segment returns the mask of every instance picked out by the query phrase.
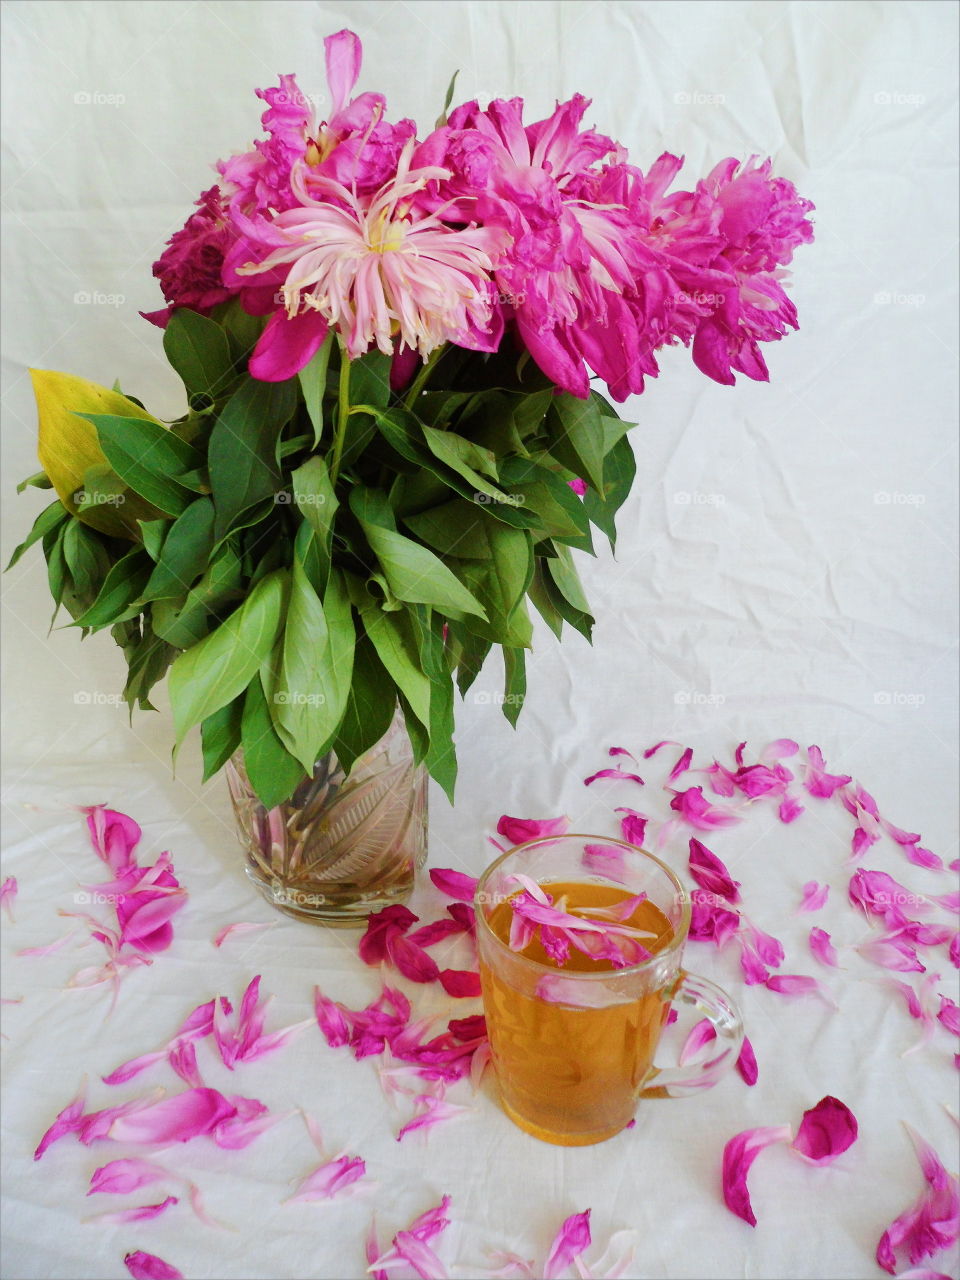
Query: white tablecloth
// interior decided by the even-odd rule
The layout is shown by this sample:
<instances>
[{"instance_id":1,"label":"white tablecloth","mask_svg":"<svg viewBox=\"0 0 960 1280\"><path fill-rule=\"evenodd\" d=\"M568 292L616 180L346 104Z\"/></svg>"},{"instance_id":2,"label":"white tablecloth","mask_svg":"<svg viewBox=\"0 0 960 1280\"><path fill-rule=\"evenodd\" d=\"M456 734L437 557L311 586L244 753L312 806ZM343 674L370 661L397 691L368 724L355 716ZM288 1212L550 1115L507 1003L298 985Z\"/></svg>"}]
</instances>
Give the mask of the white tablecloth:
<instances>
[{"instance_id":1,"label":"white tablecloth","mask_svg":"<svg viewBox=\"0 0 960 1280\"><path fill-rule=\"evenodd\" d=\"M665 148L686 153L690 181L725 155L765 154L816 203L817 241L794 262L802 331L769 351L771 382L722 389L699 376L685 351L668 352L643 398L629 403L639 480L622 516L619 550L583 567L598 620L595 646L537 631L528 705L514 734L493 703L501 672L492 660L457 715L461 777L455 810L432 795L429 863L479 873L491 852L483 837L500 815L571 815L575 827L615 833L615 804L666 816L660 756L644 793L626 783L581 784L615 743L637 751L664 737L694 746L697 765L782 735L822 746L832 771L852 774L874 794L883 813L949 861L955 858L955 107L956 8L943 4L429 3L13 3L5 6L5 555L42 504L43 494L11 499L13 482L36 469L29 364L122 384L167 417L181 409L156 333L136 313L160 304L149 265L210 176L208 164L253 137L261 105L251 91L295 69L305 91L323 94L322 37L349 24L365 41L364 87L384 90L394 114L432 121L452 70L461 68L457 97L526 95L532 120L577 90L595 99L588 117L646 166ZM493 1248L541 1259L561 1219L590 1207L596 1241L627 1227L639 1233L634 1276L858 1278L881 1274L872 1257L882 1229L918 1195L923 1182L900 1121L910 1121L956 1169L954 1042L939 1025L930 1047L903 1058L919 1031L876 967L847 950L837 974L818 969L805 944L813 922L847 945L870 931L845 901L851 821L836 803L816 802L789 828L761 804L742 825L707 841L742 883L747 914L787 945L787 971L820 975L838 1008L742 985L735 953L691 944L688 962L738 995L761 1068L753 1090L734 1075L700 1099L643 1104L636 1128L599 1147L566 1151L538 1144L509 1125L486 1087L467 1115L402 1141L372 1065L330 1048L312 1026L282 1051L230 1074L203 1050L209 1084L315 1115L330 1149L362 1155L377 1189L323 1206L279 1204L317 1159L299 1117L287 1118L240 1153L196 1141L165 1159L202 1186L209 1210L235 1228L217 1233L179 1206L153 1222L119 1227L82 1222L105 1207L83 1197L91 1171L118 1152L63 1140L37 1165L30 1153L86 1074L94 1107L176 1081L164 1069L112 1091L98 1081L123 1059L159 1046L193 1005L218 993L236 999L254 973L275 996L271 1028L309 1016L313 985L357 1008L378 991L379 976L356 959L355 936L290 923L213 948L222 924L272 917L243 877L223 781L201 788L195 743L170 774L170 715L138 715L131 730L116 700L123 665L110 640L53 630L40 555L31 553L5 578L5 873L20 881L15 923L4 934L4 1009L4 1275L13 1279L123 1276L123 1254L144 1248L195 1277L361 1277L372 1208L384 1240L450 1193L452 1224L436 1247L456 1275L478 1276ZM112 1018L107 990L62 990L92 949L14 957L63 933L80 887L101 873L72 805L106 802L142 822L145 853L169 849L190 896L171 950L125 980ZM730 1215L720 1199L720 1154L727 1138L749 1126L793 1123L826 1093L842 1098L860 1119L860 1140L833 1166L816 1170L778 1146L762 1154L751 1177L757 1229ZM946 893L956 882L912 866L886 838L865 859L920 892ZM831 883L829 906L816 917L793 916L803 882ZM411 905L432 919L441 901L425 881ZM421 1008L443 1010L452 1002L406 983ZM677 835L664 854L682 871L687 840ZM942 989L956 994L956 975L941 951Z\"/></svg>"}]
</instances>

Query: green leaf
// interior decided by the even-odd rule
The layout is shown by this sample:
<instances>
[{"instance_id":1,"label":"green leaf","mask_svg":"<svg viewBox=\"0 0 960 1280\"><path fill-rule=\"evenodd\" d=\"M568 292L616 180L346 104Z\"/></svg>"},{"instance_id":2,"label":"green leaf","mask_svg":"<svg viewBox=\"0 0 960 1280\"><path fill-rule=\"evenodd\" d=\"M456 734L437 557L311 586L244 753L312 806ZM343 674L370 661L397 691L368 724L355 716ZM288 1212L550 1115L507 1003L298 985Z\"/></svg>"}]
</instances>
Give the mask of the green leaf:
<instances>
[{"instance_id":1,"label":"green leaf","mask_svg":"<svg viewBox=\"0 0 960 1280\"><path fill-rule=\"evenodd\" d=\"M218 542L239 523L240 517L253 506L273 497L283 484L276 460L276 445L282 430L296 409L297 393L294 381L270 383L247 378L224 406L211 433L209 447L209 472L216 513L215 534Z\"/></svg>"},{"instance_id":2,"label":"green leaf","mask_svg":"<svg viewBox=\"0 0 960 1280\"><path fill-rule=\"evenodd\" d=\"M442 111L435 124L435 128L439 129L446 125L449 108L452 101L456 81L459 74L459 69L454 73L449 83L446 93Z\"/></svg>"},{"instance_id":3,"label":"green leaf","mask_svg":"<svg viewBox=\"0 0 960 1280\"><path fill-rule=\"evenodd\" d=\"M170 671L169 688L178 748L189 729L225 705L243 691L272 649L281 632L289 589L289 573L283 570L275 570L257 583L243 604L220 626L177 658Z\"/></svg>"},{"instance_id":4,"label":"green leaf","mask_svg":"<svg viewBox=\"0 0 960 1280\"><path fill-rule=\"evenodd\" d=\"M235 375L229 342L223 329L215 321L186 308L178 307L172 313L164 331L163 345L168 361L183 381L188 397L204 393L214 399L222 395Z\"/></svg>"},{"instance_id":5,"label":"green leaf","mask_svg":"<svg viewBox=\"0 0 960 1280\"><path fill-rule=\"evenodd\" d=\"M325 590L330 568L332 536L335 517L339 504L331 484L325 459L315 455L293 472L291 477L296 508L315 534L315 549L314 554L316 577L310 576L315 589L322 594Z\"/></svg>"},{"instance_id":6,"label":"green leaf","mask_svg":"<svg viewBox=\"0 0 960 1280\"><path fill-rule=\"evenodd\" d=\"M380 660L391 676L398 689L404 696L411 710L425 728L429 731L430 717L430 682L420 667L417 642L412 622L407 613L388 613L381 610L371 601L361 608L361 617L365 633L370 639Z\"/></svg>"},{"instance_id":7,"label":"green leaf","mask_svg":"<svg viewBox=\"0 0 960 1280\"><path fill-rule=\"evenodd\" d=\"M599 490L603 487L604 430L599 409L593 399L582 400L565 392L554 397L546 419L550 435L550 453L575 475L583 478Z\"/></svg>"},{"instance_id":8,"label":"green leaf","mask_svg":"<svg viewBox=\"0 0 960 1280\"><path fill-rule=\"evenodd\" d=\"M557 555L546 560L546 581L551 601L559 613L589 641L592 637L593 618L569 550L559 544L556 548Z\"/></svg>"},{"instance_id":9,"label":"green leaf","mask_svg":"<svg viewBox=\"0 0 960 1280\"><path fill-rule=\"evenodd\" d=\"M391 398L390 378L393 357L384 354L378 350L374 350L351 362L350 377L350 402L356 405L367 405L383 409Z\"/></svg>"},{"instance_id":10,"label":"green leaf","mask_svg":"<svg viewBox=\"0 0 960 1280\"><path fill-rule=\"evenodd\" d=\"M129 706L131 721L135 703L143 710L155 710L148 698L150 690L166 673L175 655L175 649L153 633L145 626L143 637L136 643L133 653L128 656L129 671L122 695Z\"/></svg>"},{"instance_id":11,"label":"green leaf","mask_svg":"<svg viewBox=\"0 0 960 1280\"><path fill-rule=\"evenodd\" d=\"M89 605L93 603L110 569L110 557L106 548L97 534L88 528L77 519L72 519L64 532L62 547L67 567L70 573L77 596Z\"/></svg>"},{"instance_id":12,"label":"green leaf","mask_svg":"<svg viewBox=\"0 0 960 1280\"><path fill-rule=\"evenodd\" d=\"M302 765L286 749L277 734L260 678L255 676L248 687L243 703L241 738L244 755L244 766L251 786L266 809L272 809L288 800L306 776ZM309 772L314 772L312 763Z\"/></svg>"},{"instance_id":13,"label":"green leaf","mask_svg":"<svg viewBox=\"0 0 960 1280\"><path fill-rule=\"evenodd\" d=\"M184 482L185 473L198 470L204 461L194 448L166 428L147 419L98 414L79 414L95 426L101 447L111 467L131 489L160 511L170 515L179 515L195 496Z\"/></svg>"},{"instance_id":14,"label":"green leaf","mask_svg":"<svg viewBox=\"0 0 960 1280\"><path fill-rule=\"evenodd\" d=\"M347 774L358 759L385 735L391 724L396 704L396 689L393 681L368 637L362 632L357 636L351 685L333 749Z\"/></svg>"},{"instance_id":15,"label":"green leaf","mask_svg":"<svg viewBox=\"0 0 960 1280\"><path fill-rule=\"evenodd\" d=\"M454 617L464 613L486 617L483 607L439 558L425 547L386 527L386 518L382 509L386 499L382 493L357 486L350 493L350 508L361 524L368 542L379 561L390 588L398 599L411 603L425 603L441 607Z\"/></svg>"},{"instance_id":16,"label":"green leaf","mask_svg":"<svg viewBox=\"0 0 960 1280\"><path fill-rule=\"evenodd\" d=\"M484 476L496 483L499 479L495 456L490 449L483 448L469 440L455 433L442 431L430 426L423 426L422 431L428 446L433 454L471 482L479 475Z\"/></svg>"},{"instance_id":17,"label":"green leaf","mask_svg":"<svg viewBox=\"0 0 960 1280\"><path fill-rule=\"evenodd\" d=\"M503 650L505 673L503 713L512 726L516 728L516 722L522 708L526 693L525 651L521 648L505 646Z\"/></svg>"},{"instance_id":18,"label":"green leaf","mask_svg":"<svg viewBox=\"0 0 960 1280\"><path fill-rule=\"evenodd\" d=\"M182 600L159 600L150 607L153 630L177 649L188 649L201 640L210 630L211 615L239 596L243 577L240 557L229 544L224 544L199 580Z\"/></svg>"},{"instance_id":19,"label":"green leaf","mask_svg":"<svg viewBox=\"0 0 960 1280\"><path fill-rule=\"evenodd\" d=\"M34 487L39 489L48 490L53 488L52 482L45 471L40 471L21 481L16 488L16 492L19 494L29 487Z\"/></svg>"},{"instance_id":20,"label":"green leaf","mask_svg":"<svg viewBox=\"0 0 960 1280\"><path fill-rule=\"evenodd\" d=\"M244 707L244 696L239 696L202 721L201 727L203 761L203 782L207 781L220 770L241 745L241 724ZM256 677L253 682L259 685L259 681Z\"/></svg>"},{"instance_id":21,"label":"green leaf","mask_svg":"<svg viewBox=\"0 0 960 1280\"><path fill-rule=\"evenodd\" d=\"M524 505L537 512L543 529L549 537L563 539L591 552L590 524L580 499L563 478L536 462L513 458L503 465L503 482Z\"/></svg>"},{"instance_id":22,"label":"green leaf","mask_svg":"<svg viewBox=\"0 0 960 1280\"><path fill-rule=\"evenodd\" d=\"M214 508L211 499L206 497L195 500L170 527L165 539L159 559L143 592L142 602L183 597L206 567L214 544Z\"/></svg>"},{"instance_id":23,"label":"green leaf","mask_svg":"<svg viewBox=\"0 0 960 1280\"><path fill-rule=\"evenodd\" d=\"M562 631L564 616L554 604L552 583L549 583L545 566L547 562L543 557L537 556L534 576L528 589L529 597L539 613L558 639L562 639Z\"/></svg>"},{"instance_id":24,"label":"green leaf","mask_svg":"<svg viewBox=\"0 0 960 1280\"><path fill-rule=\"evenodd\" d=\"M141 613L141 606L137 602L153 568L151 560L141 548L136 548L115 562L110 569L93 603L76 619L76 624L84 628L100 629Z\"/></svg>"},{"instance_id":25,"label":"green leaf","mask_svg":"<svg viewBox=\"0 0 960 1280\"><path fill-rule=\"evenodd\" d=\"M408 735L410 739L415 765L421 765L429 749L429 731L414 712L402 693L398 693L398 702L403 714Z\"/></svg>"},{"instance_id":26,"label":"green leaf","mask_svg":"<svg viewBox=\"0 0 960 1280\"><path fill-rule=\"evenodd\" d=\"M36 518L29 534L25 540L15 549L7 566L7 570L15 566L24 553L32 546L63 525L69 519L69 513L58 499L42 510Z\"/></svg>"},{"instance_id":27,"label":"green leaf","mask_svg":"<svg viewBox=\"0 0 960 1280\"><path fill-rule=\"evenodd\" d=\"M471 559L490 559L492 552L486 530L486 521L481 509L474 504L461 499L455 499L411 516L404 517L404 524L421 540L445 555Z\"/></svg>"},{"instance_id":28,"label":"green leaf","mask_svg":"<svg viewBox=\"0 0 960 1280\"><path fill-rule=\"evenodd\" d=\"M452 805L457 775L457 758L452 736L454 729L453 687L451 678L445 675L443 681L431 681L429 744L424 760L430 774L442 788Z\"/></svg>"},{"instance_id":29,"label":"green leaf","mask_svg":"<svg viewBox=\"0 0 960 1280\"><path fill-rule=\"evenodd\" d=\"M630 491L636 474L636 461L629 441L625 438L620 438L604 458L604 481L603 498L589 487L584 497L584 509L589 519L609 538L611 549L615 550L616 534L615 517Z\"/></svg>"},{"instance_id":30,"label":"green leaf","mask_svg":"<svg viewBox=\"0 0 960 1280\"><path fill-rule=\"evenodd\" d=\"M144 548L155 562L159 560L166 532L171 526L171 521L163 519L156 520L142 520L138 521L141 531L142 539Z\"/></svg>"},{"instance_id":31,"label":"green leaf","mask_svg":"<svg viewBox=\"0 0 960 1280\"><path fill-rule=\"evenodd\" d=\"M532 541L529 532L510 528L493 520L486 520L482 529L490 554L483 560L459 562L457 566L457 574L484 607L487 621L470 622L471 631L492 641L528 648L532 640L532 627L525 607L524 598L533 574L534 560Z\"/></svg>"},{"instance_id":32,"label":"green leaf","mask_svg":"<svg viewBox=\"0 0 960 1280\"><path fill-rule=\"evenodd\" d=\"M229 302L216 307L213 314L217 323L222 326L229 342L234 363L245 368L265 324L265 318L251 315L244 310L238 298L233 298Z\"/></svg>"},{"instance_id":33,"label":"green leaf","mask_svg":"<svg viewBox=\"0 0 960 1280\"><path fill-rule=\"evenodd\" d=\"M280 669L276 683L270 691L272 696L271 715L284 746L301 762L306 773L311 773L322 749L333 736L342 717L350 687L355 636L351 608L340 573L332 573L324 602L317 596L299 560L294 559L289 604L287 610Z\"/></svg>"},{"instance_id":34,"label":"green leaf","mask_svg":"<svg viewBox=\"0 0 960 1280\"><path fill-rule=\"evenodd\" d=\"M298 372L298 378L308 414L313 430L313 449L319 448L323 433L323 397L326 386L328 366L334 337L332 329L321 346L306 366Z\"/></svg>"}]
</instances>

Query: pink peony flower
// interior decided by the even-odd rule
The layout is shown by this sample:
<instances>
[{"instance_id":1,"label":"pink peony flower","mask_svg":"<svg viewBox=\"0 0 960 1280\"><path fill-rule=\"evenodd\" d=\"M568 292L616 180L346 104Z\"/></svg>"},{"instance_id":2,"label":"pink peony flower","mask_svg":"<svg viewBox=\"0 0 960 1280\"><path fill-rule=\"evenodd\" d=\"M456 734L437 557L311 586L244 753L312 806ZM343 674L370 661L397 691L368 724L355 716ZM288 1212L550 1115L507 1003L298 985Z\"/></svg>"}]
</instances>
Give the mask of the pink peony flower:
<instances>
[{"instance_id":1,"label":"pink peony flower","mask_svg":"<svg viewBox=\"0 0 960 1280\"><path fill-rule=\"evenodd\" d=\"M197 211L190 216L184 226L171 236L162 255L153 265L153 274L160 283L168 307L142 315L160 327L165 327L174 308L186 307L206 315L217 305L229 299L238 291L223 284L222 273L224 258L235 237L222 204L220 188L216 184L202 193L196 202Z\"/></svg>"}]
</instances>

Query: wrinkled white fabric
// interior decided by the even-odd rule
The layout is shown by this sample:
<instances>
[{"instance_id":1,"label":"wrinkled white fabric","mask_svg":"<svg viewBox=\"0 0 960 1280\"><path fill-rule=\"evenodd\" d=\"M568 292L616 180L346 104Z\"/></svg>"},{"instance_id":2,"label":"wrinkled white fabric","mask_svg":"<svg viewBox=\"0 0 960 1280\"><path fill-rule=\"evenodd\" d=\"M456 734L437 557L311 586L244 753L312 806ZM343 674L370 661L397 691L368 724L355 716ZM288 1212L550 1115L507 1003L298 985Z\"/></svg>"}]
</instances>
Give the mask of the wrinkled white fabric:
<instances>
[{"instance_id":1,"label":"wrinkled white fabric","mask_svg":"<svg viewBox=\"0 0 960 1280\"><path fill-rule=\"evenodd\" d=\"M166 418L180 412L179 385L163 359L159 333L136 314L162 305L149 266L211 176L212 160L250 144L262 107L252 91L291 71L323 101L322 37L349 25L364 39L362 88L385 91L393 114L432 124L452 71L460 69L456 98L524 95L531 121L577 90L593 98L587 121L622 141L642 167L666 149L686 155L689 182L727 155L767 154L816 206L817 240L794 260L801 331L766 351L772 382L723 388L703 379L684 350L665 352L661 377L625 407L639 468L616 553L581 565L598 621L593 649L573 634L560 646L538 625L527 706L514 733L499 713L500 663L492 659L457 715L461 772L456 809L432 794L430 864L479 873L491 852L483 837L500 815L571 815L577 829L613 832L615 804L665 817L667 752L642 768L650 784L582 783L616 743L637 751L664 737L694 746L697 765L782 735L821 745L831 771L853 774L874 794L883 812L949 861L955 857L955 739L956 7L938 3L272 3L10 3L4 8L5 560L46 496L12 497L13 482L37 469L28 365L67 370L129 390ZM317 1157L299 1118L289 1118L240 1153L197 1142L162 1158L201 1184L209 1211L236 1229L215 1233L180 1204L156 1221L122 1227L82 1223L105 1205L83 1198L92 1170L121 1151L64 1140L35 1166L31 1150L86 1074L97 1107L176 1080L163 1068L113 1091L98 1080L121 1061L159 1046L193 1005L219 992L236 999L255 972L277 997L269 1028L307 1017L313 985L357 1007L375 994L378 976L356 960L356 936L289 923L212 948L213 934L230 921L272 918L243 876L223 780L201 788L197 743L170 769L171 726L165 696L130 728L118 700L123 662L110 639L53 630L41 556L34 550L5 578L6 815L4 875L17 875L21 892L3 944L5 1013L4 1274L16 1280L121 1277L126 1251L156 1252L190 1277L362 1277L364 1236L375 1205L383 1241L449 1192L453 1225L434 1247L459 1276L480 1275L489 1249L542 1258L561 1219L589 1207L597 1245L622 1228L639 1233L634 1276L736 1278L871 1276L878 1236L923 1185L900 1120L910 1121L956 1168L954 1041L939 1027L929 1048L902 1059L919 1030L870 964L842 949L840 972L821 970L806 949L810 925L828 929L841 949L869 932L844 901L851 820L834 804L816 801L788 828L761 802L745 824L706 841L742 883L746 912L788 947L784 971L822 976L839 1008L742 986L735 954L691 945L688 963L739 997L761 1069L754 1090L732 1076L700 1099L642 1103L636 1128L603 1146L569 1151L538 1144L510 1126L487 1087L471 1114L396 1143L402 1115L383 1099L373 1060L358 1064L309 1029L284 1050L230 1074L201 1050L209 1084L315 1115L330 1149L364 1156L377 1189L327 1205L280 1205ZM12 954L66 933L79 891L101 873L71 804L108 802L144 824L146 853L169 848L190 898L171 950L128 978L109 1021L107 991L63 991L71 973L100 959L95 945L39 959ZM757 1229L731 1216L719 1197L722 1144L745 1127L791 1123L828 1092L855 1110L862 1136L834 1166L816 1170L777 1146L763 1153L750 1175ZM886 840L865 859L920 891L946 893L956 883L914 867ZM825 911L796 918L803 883L815 879L833 886ZM432 918L440 903L425 881L411 904ZM676 837L663 856L683 870L687 841ZM413 991L425 1009L449 1008L441 994ZM942 951L943 991L957 978Z\"/></svg>"}]
</instances>

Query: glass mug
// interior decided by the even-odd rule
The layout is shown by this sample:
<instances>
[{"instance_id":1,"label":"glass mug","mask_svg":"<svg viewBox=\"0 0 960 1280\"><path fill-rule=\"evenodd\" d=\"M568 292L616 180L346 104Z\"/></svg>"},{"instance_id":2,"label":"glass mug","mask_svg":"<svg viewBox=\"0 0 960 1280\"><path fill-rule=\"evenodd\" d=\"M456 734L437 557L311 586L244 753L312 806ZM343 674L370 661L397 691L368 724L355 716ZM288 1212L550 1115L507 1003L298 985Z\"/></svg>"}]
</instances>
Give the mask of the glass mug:
<instances>
[{"instance_id":1,"label":"glass mug","mask_svg":"<svg viewBox=\"0 0 960 1280\"><path fill-rule=\"evenodd\" d=\"M731 998L715 984L685 971L680 962L690 923L690 899L679 880L661 860L633 845L607 837L569 834L539 839L516 847L493 862L478 881L475 899L483 1005L502 1106L517 1126L541 1140L564 1146L590 1145L610 1138L631 1123L639 1098L684 1097L712 1086L737 1059L744 1035L740 1016ZM572 947L565 965L557 967L536 940L521 953L508 945L513 897L522 890L517 874L533 879L565 909L585 907L613 920L611 905L637 895L645 895L628 922L645 931L640 940L650 957L620 968L586 956ZM672 1005L689 1005L713 1024L708 1061L688 1067L658 1068L652 1062Z\"/></svg>"}]
</instances>

